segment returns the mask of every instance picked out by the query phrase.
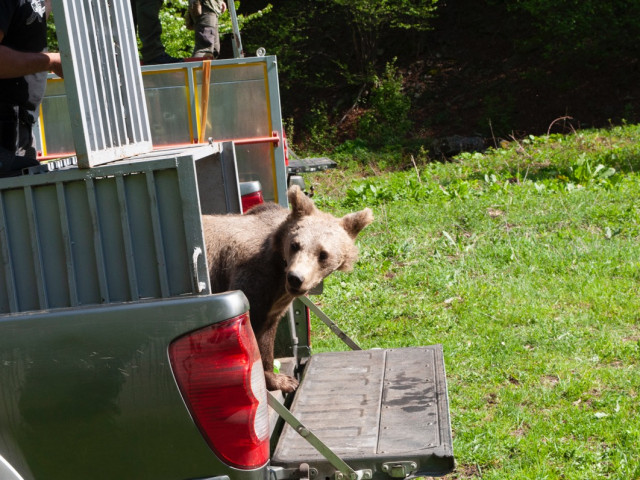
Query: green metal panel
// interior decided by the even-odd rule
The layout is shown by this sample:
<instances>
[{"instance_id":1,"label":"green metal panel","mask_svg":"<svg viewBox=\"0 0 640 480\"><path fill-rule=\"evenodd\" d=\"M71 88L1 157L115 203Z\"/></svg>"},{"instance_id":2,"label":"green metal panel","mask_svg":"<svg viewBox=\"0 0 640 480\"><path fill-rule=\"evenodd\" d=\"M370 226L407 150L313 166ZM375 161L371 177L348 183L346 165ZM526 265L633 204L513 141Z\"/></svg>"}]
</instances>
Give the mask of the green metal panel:
<instances>
[{"instance_id":1,"label":"green metal panel","mask_svg":"<svg viewBox=\"0 0 640 480\"><path fill-rule=\"evenodd\" d=\"M234 148L222 149L221 144L215 144L158 152L87 170L78 168L0 180L0 313L17 312L93 304L131 301L146 298L163 298L188 294L210 293L202 228L197 164L211 162L225 163L235 173ZM218 212L237 211L239 203L237 178L228 177L226 188L217 195L206 191L207 200L220 205Z\"/></svg>"},{"instance_id":2,"label":"green metal panel","mask_svg":"<svg viewBox=\"0 0 640 480\"><path fill-rule=\"evenodd\" d=\"M264 470L242 472L222 465L208 447L191 418L173 378L167 355L167 348L171 340L189 331L242 314L249 308L246 299L240 292L223 294L59 310L51 312L0 316L0 454L27 480L112 479L139 479L170 480L227 475L235 480L259 480L264 478Z\"/></svg>"},{"instance_id":3,"label":"green metal panel","mask_svg":"<svg viewBox=\"0 0 640 480\"><path fill-rule=\"evenodd\" d=\"M235 148L233 142L223 142L222 147L222 155L215 157L211 156L196 163L201 210L202 214L209 214L242 213L241 194L237 168L235 160Z\"/></svg>"}]
</instances>

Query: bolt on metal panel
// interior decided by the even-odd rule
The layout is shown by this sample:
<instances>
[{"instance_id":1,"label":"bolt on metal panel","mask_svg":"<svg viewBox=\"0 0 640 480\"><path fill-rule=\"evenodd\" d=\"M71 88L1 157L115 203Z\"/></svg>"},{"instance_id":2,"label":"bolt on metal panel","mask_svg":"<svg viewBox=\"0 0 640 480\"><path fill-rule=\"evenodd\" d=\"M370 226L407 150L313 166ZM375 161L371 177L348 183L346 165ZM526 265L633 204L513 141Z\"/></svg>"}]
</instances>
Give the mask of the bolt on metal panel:
<instances>
[{"instance_id":1,"label":"bolt on metal panel","mask_svg":"<svg viewBox=\"0 0 640 480\"><path fill-rule=\"evenodd\" d=\"M129 0L53 0L53 7L66 87L67 97L78 164L83 169L153 150L137 50L137 45Z\"/></svg>"}]
</instances>

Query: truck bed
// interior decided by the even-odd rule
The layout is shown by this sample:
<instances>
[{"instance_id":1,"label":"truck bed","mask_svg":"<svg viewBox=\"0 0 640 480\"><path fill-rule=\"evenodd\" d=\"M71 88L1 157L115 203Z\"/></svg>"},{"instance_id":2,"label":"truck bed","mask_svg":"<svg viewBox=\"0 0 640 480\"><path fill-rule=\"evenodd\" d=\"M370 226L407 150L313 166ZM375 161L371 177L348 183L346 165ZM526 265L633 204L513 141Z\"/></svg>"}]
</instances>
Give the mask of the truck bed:
<instances>
[{"instance_id":1,"label":"truck bed","mask_svg":"<svg viewBox=\"0 0 640 480\"><path fill-rule=\"evenodd\" d=\"M373 478L404 477L421 475L438 476L450 472L454 465L446 383L442 347L435 346L324 353L313 355L306 368L303 379L290 408L294 415L335 453L355 470L371 469ZM286 424L275 449L271 464L297 470L301 463L309 463L312 478L327 478L335 475L335 468L291 427Z\"/></svg>"}]
</instances>

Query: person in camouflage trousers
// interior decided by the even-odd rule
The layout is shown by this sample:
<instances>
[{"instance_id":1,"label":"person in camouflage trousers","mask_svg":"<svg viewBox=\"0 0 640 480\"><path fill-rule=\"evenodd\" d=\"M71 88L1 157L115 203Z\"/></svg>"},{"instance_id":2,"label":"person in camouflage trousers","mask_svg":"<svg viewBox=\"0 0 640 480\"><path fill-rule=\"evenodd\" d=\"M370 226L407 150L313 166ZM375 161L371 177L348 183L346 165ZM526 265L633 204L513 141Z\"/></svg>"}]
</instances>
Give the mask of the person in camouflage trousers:
<instances>
[{"instance_id":1,"label":"person in camouflage trousers","mask_svg":"<svg viewBox=\"0 0 640 480\"><path fill-rule=\"evenodd\" d=\"M220 51L220 43L218 27L218 17L227 10L227 4L222 0L189 0L189 10L187 16L187 26L194 30L195 38L195 44L193 57L212 59L218 58Z\"/></svg>"}]
</instances>

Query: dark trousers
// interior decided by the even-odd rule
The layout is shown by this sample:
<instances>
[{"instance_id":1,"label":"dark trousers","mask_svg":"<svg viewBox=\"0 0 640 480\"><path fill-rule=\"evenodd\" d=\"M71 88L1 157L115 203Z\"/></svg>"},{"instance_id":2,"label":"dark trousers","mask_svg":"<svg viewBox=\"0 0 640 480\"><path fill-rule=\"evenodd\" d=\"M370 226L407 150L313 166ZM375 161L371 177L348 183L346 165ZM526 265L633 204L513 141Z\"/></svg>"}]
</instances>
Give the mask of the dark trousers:
<instances>
[{"instance_id":1,"label":"dark trousers","mask_svg":"<svg viewBox=\"0 0 640 480\"><path fill-rule=\"evenodd\" d=\"M24 110L17 106L7 105L0 105L0 176L9 176L19 174L22 169L27 167L39 165L36 154L35 141L33 134L33 122L30 115Z\"/></svg>"},{"instance_id":2,"label":"dark trousers","mask_svg":"<svg viewBox=\"0 0 640 480\"><path fill-rule=\"evenodd\" d=\"M142 44L141 53L143 62L148 62L163 54L165 50L161 40L162 27L159 16L159 12L163 4L163 0L131 0L131 4L134 22Z\"/></svg>"}]
</instances>

